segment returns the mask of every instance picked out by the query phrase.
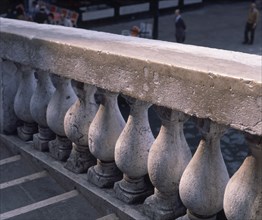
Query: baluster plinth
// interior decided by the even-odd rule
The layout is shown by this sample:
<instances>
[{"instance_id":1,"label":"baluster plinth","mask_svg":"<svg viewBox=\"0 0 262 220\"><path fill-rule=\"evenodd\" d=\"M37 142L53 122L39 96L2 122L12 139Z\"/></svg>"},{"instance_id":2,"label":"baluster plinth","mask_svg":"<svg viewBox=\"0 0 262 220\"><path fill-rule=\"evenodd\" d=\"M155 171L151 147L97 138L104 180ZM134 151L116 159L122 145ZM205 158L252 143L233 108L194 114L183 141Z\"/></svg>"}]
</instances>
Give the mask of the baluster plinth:
<instances>
[{"instance_id":1,"label":"baluster plinth","mask_svg":"<svg viewBox=\"0 0 262 220\"><path fill-rule=\"evenodd\" d=\"M82 173L87 172L88 168L96 164L96 159L90 152L88 144L88 134L90 125L96 114L98 107L95 101L94 95L96 91L96 87L79 82L75 82L75 90L78 98L74 104L70 107L65 116L64 123L65 128L65 132L67 136L73 143L73 147L70 155L64 167L73 172L78 173Z\"/></svg>"},{"instance_id":2,"label":"baluster plinth","mask_svg":"<svg viewBox=\"0 0 262 220\"><path fill-rule=\"evenodd\" d=\"M157 107L156 110L162 122L162 126L158 135L150 150L148 160L148 170L150 179L155 188L155 193L144 201L144 213L152 219L156 220L173 219L186 213L186 209L179 198L179 185L180 179L184 171L192 156L184 135L183 128L183 124L188 118L185 114L162 107Z\"/></svg>"},{"instance_id":3,"label":"baluster plinth","mask_svg":"<svg viewBox=\"0 0 262 220\"><path fill-rule=\"evenodd\" d=\"M56 139L49 142L48 143L49 149L51 156L58 160L62 161L66 161L68 158L71 152L72 147L72 143L71 142L67 137L63 136L56 135Z\"/></svg>"},{"instance_id":4,"label":"baluster plinth","mask_svg":"<svg viewBox=\"0 0 262 220\"><path fill-rule=\"evenodd\" d=\"M114 155L116 142L125 125L125 122L122 116L118 106L117 100L118 94L109 92L103 90L99 90L101 99L101 103L98 110L96 115L90 126L89 131L89 145L90 151L97 159L97 164L89 168L87 175L89 181L101 188L108 187L112 187L116 181L122 180L122 174L117 167L115 163Z\"/></svg>"},{"instance_id":5,"label":"baluster plinth","mask_svg":"<svg viewBox=\"0 0 262 220\"><path fill-rule=\"evenodd\" d=\"M38 150L44 152L49 150L48 145L49 141L54 140L56 136L55 136L54 132L47 127L43 127L39 125L38 126L38 133L34 134L33 137L33 147Z\"/></svg>"},{"instance_id":6,"label":"baluster plinth","mask_svg":"<svg viewBox=\"0 0 262 220\"><path fill-rule=\"evenodd\" d=\"M122 178L122 174L120 170L116 167L115 161L108 162L110 161L102 161L98 159L97 162L97 164L88 169L88 180L97 186L101 188L108 188L112 187L115 182L120 180Z\"/></svg>"},{"instance_id":7,"label":"baluster plinth","mask_svg":"<svg viewBox=\"0 0 262 220\"><path fill-rule=\"evenodd\" d=\"M154 138L149 124L148 117L148 109L152 104L130 98L126 98L131 108L127 123L116 144L115 154L115 158L117 166L124 173L124 177L120 182L115 183L114 188L117 197L123 201L130 204L138 202L143 202L145 198L153 193L152 187L148 186L145 180L147 173L147 164L148 154L149 150L152 145Z\"/></svg>"}]
</instances>

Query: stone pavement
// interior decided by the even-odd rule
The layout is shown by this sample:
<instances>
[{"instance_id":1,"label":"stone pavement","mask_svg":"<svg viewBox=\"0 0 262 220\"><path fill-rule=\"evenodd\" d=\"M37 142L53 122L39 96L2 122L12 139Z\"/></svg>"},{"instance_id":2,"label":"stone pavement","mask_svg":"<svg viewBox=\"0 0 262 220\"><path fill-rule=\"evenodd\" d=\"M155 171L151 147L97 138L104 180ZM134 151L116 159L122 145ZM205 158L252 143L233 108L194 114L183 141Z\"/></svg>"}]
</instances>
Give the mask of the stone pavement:
<instances>
[{"instance_id":1,"label":"stone pavement","mask_svg":"<svg viewBox=\"0 0 262 220\"><path fill-rule=\"evenodd\" d=\"M204 5L200 8L186 11L182 10L182 14L187 26L187 33L186 44L236 51L253 54L262 55L262 24L261 17L262 11L260 10L259 24L256 30L254 45L243 45L242 43L244 36L244 29L248 10L250 3L248 2L237 2L233 3L225 3ZM240 132L230 128L224 135L221 140L221 147L224 159L226 163L230 176L232 176L242 163L248 153L248 151L243 134ZM174 14L167 15L159 16L159 40L175 42L174 32L175 34L174 23ZM93 27L92 30L107 32L117 34L121 34L122 30L130 30L131 27L135 25L140 26L140 23L153 23L153 19L133 19L129 21L103 26ZM185 136L193 153L196 149L201 137L193 121L189 120L185 125ZM149 114L149 118L152 129L155 136L158 134L160 127L160 122L154 112L150 110ZM123 113L126 118L129 113L125 109ZM123 110L126 107L122 106Z\"/></svg>"},{"instance_id":2,"label":"stone pavement","mask_svg":"<svg viewBox=\"0 0 262 220\"><path fill-rule=\"evenodd\" d=\"M262 22L261 18L262 10L260 10L260 16L258 26L255 35L255 41L253 45L241 45L244 37L244 28L250 3L249 2L243 2L212 4L204 5L200 8L186 11L180 11L187 25L187 35L185 43L188 44L209 47L221 49L237 51L254 54L262 55ZM174 14L167 15L159 16L159 40L175 42L174 32L175 34L174 23ZM130 30L132 26L137 25L139 27L141 22L153 23L153 19L141 19L137 20L133 19L132 20L115 24L90 28L90 29L100 31L118 34L121 34L121 30Z\"/></svg>"}]
</instances>

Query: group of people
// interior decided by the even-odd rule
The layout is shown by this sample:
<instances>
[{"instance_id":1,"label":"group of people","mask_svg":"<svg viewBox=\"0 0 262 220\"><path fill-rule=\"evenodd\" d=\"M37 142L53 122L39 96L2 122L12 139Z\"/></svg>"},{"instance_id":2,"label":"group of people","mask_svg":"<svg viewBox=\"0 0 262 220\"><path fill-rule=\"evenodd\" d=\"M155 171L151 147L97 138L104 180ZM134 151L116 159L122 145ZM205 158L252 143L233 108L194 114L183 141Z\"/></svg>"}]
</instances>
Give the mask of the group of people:
<instances>
[{"instance_id":1,"label":"group of people","mask_svg":"<svg viewBox=\"0 0 262 220\"><path fill-rule=\"evenodd\" d=\"M55 20L55 15L51 12L47 8L45 3L41 1L34 1L33 0L31 8L30 6L28 12L25 11L23 4L20 4L9 10L7 16L5 17L10 18L22 20L31 21L38 23L44 24L55 24L69 27L73 27L73 25L72 21L68 18L63 13L59 14L59 20Z\"/></svg>"},{"instance_id":2,"label":"group of people","mask_svg":"<svg viewBox=\"0 0 262 220\"><path fill-rule=\"evenodd\" d=\"M254 40L255 32L257 26L259 15L259 13L255 3L251 3L248 13L246 25L245 24L244 39L243 44L253 44ZM175 32L176 42L181 43L182 43L185 41L186 37L186 25L184 21L181 16L180 11L178 8L176 11L175 9Z\"/></svg>"}]
</instances>

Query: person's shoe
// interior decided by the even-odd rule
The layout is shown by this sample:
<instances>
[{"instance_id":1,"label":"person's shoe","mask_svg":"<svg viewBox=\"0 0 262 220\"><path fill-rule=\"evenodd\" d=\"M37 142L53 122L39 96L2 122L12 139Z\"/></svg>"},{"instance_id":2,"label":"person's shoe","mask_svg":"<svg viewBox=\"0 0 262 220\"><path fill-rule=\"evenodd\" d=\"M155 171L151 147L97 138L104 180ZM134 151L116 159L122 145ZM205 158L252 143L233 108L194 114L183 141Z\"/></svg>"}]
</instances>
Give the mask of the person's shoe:
<instances>
[{"instance_id":1,"label":"person's shoe","mask_svg":"<svg viewBox=\"0 0 262 220\"><path fill-rule=\"evenodd\" d=\"M248 42L247 41L243 41L242 44L248 44Z\"/></svg>"},{"instance_id":2,"label":"person's shoe","mask_svg":"<svg viewBox=\"0 0 262 220\"><path fill-rule=\"evenodd\" d=\"M254 43L252 42L247 43L250 45L251 45Z\"/></svg>"}]
</instances>

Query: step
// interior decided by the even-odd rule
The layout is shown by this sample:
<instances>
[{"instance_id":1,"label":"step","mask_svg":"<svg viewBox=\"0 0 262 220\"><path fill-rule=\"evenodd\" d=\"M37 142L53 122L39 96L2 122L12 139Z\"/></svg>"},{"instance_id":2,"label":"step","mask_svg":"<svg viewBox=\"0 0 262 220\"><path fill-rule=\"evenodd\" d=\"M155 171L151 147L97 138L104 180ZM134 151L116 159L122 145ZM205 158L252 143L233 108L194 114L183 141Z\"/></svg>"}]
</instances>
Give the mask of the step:
<instances>
[{"instance_id":1,"label":"step","mask_svg":"<svg viewBox=\"0 0 262 220\"><path fill-rule=\"evenodd\" d=\"M111 213L115 213L120 220L135 220L133 219L149 220L149 218L143 214L141 204L131 206L131 205L126 204L118 199L116 197L113 189L101 189L88 182L86 174L76 174L64 168L65 163L58 161L53 158L47 153L42 152L38 151L33 148L32 143L26 143L19 139L17 136L0 134L0 141L11 149L12 149L12 152L17 152L40 168L47 170L51 177L53 178L68 191L74 189L78 190L81 193L91 206L98 210L100 215L96 219L107 215ZM75 217L70 219L76 219Z\"/></svg>"},{"instance_id":2,"label":"step","mask_svg":"<svg viewBox=\"0 0 262 220\"><path fill-rule=\"evenodd\" d=\"M62 187L44 170L36 167L33 163L29 163L27 159L22 155L16 155L12 156L8 157L0 160L0 220L8 219L23 220L27 219L38 220L50 220L48 219L56 220L87 219L94 220L102 216L86 199L75 190L72 190L68 192ZM0 141L0 147L2 153L4 146L3 145Z\"/></svg>"},{"instance_id":3,"label":"step","mask_svg":"<svg viewBox=\"0 0 262 220\"><path fill-rule=\"evenodd\" d=\"M83 196L79 195L79 193L75 190L73 190L50 198L25 206L16 209L2 214L0 217L1 220L9 219L12 220L37 220L35 219L44 220L50 220L48 219L57 220L70 220L74 219L81 220L95 220L101 216L92 206L88 205L86 201Z\"/></svg>"},{"instance_id":4,"label":"step","mask_svg":"<svg viewBox=\"0 0 262 220\"><path fill-rule=\"evenodd\" d=\"M6 147L1 147L0 150L0 160L13 156L14 154L9 151Z\"/></svg>"},{"instance_id":5,"label":"step","mask_svg":"<svg viewBox=\"0 0 262 220\"><path fill-rule=\"evenodd\" d=\"M24 206L29 205L33 203L38 202L42 200L47 199L51 197L56 196L65 192L65 190L58 185L50 176L46 176L44 177L22 183L17 185L2 189L0 189L1 198L1 202L0 213L2 213Z\"/></svg>"},{"instance_id":6,"label":"step","mask_svg":"<svg viewBox=\"0 0 262 220\"><path fill-rule=\"evenodd\" d=\"M8 182L9 181L25 176L35 173L37 171L35 167L33 167L24 160L18 155L17 155L15 156L14 156L1 160L2 165L0 165L0 183ZM10 160L9 161L9 162L6 161Z\"/></svg>"}]
</instances>

